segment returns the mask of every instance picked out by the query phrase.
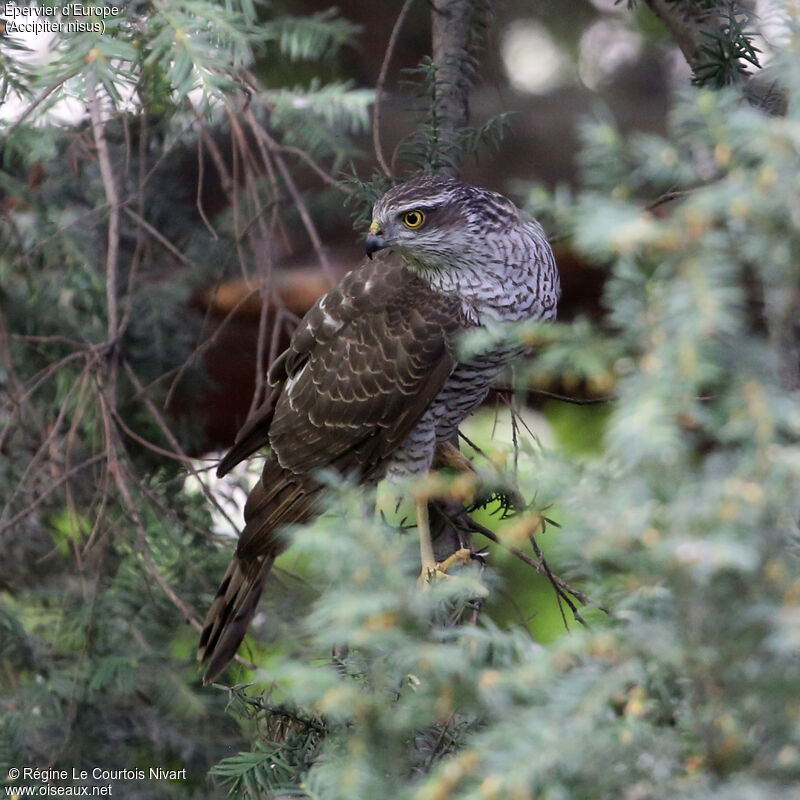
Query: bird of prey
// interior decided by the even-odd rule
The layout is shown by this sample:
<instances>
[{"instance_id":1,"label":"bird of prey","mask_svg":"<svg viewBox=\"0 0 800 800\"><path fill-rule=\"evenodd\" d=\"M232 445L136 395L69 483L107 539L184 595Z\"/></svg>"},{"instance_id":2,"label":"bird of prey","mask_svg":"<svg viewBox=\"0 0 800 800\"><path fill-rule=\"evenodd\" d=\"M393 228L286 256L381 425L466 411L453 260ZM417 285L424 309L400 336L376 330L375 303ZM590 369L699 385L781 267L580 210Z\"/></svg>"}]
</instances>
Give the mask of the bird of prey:
<instances>
[{"instance_id":1,"label":"bird of prey","mask_svg":"<svg viewBox=\"0 0 800 800\"><path fill-rule=\"evenodd\" d=\"M271 391L266 401L241 430L231 450L221 460L216 474L222 475L258 449L268 450L262 474L248 498L244 512L245 525L235 554L205 620L197 657L206 664L205 681L213 680L233 658L251 620L273 561L288 546L282 526L307 521L314 516L321 487L314 474L323 467L368 482L423 474L431 468L437 445L450 441L462 420L482 402L500 371L520 350L515 344L501 344L491 351L460 361L455 343L461 332L494 321L554 319L560 290L559 276L551 248L540 225L500 194L444 177L426 176L395 186L376 202L366 242L367 259L314 304L297 328L287 349L273 363L268 374ZM436 570L428 527L426 502L416 504L423 572Z\"/></svg>"}]
</instances>

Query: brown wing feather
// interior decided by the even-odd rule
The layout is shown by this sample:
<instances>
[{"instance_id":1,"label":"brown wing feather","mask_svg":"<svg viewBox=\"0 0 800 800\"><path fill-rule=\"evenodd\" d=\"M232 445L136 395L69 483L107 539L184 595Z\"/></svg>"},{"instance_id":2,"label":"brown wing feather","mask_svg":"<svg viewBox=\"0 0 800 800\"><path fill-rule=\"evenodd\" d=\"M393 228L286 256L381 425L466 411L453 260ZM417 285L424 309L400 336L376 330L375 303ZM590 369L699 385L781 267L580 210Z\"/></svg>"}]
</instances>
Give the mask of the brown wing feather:
<instances>
[{"instance_id":1,"label":"brown wing feather","mask_svg":"<svg viewBox=\"0 0 800 800\"><path fill-rule=\"evenodd\" d=\"M274 387L270 393L267 399L252 415L237 434L234 445L219 462L216 472L218 477L222 477L244 459L266 446L269 442L269 431L277 400L280 393L280 387Z\"/></svg>"},{"instance_id":2,"label":"brown wing feather","mask_svg":"<svg viewBox=\"0 0 800 800\"><path fill-rule=\"evenodd\" d=\"M345 311L346 321L338 326L318 324L315 340L303 352L293 343L284 365L289 370L285 387L278 400L269 430L269 443L280 464L291 471L304 472L330 465L344 472L357 469L362 477L370 478L413 429L441 389L455 364L449 343L461 325L460 304L456 299L433 292L425 283L401 266L390 268L377 260L354 272L341 285L342 299L325 303L320 312L330 318Z\"/></svg>"},{"instance_id":3,"label":"brown wing feather","mask_svg":"<svg viewBox=\"0 0 800 800\"><path fill-rule=\"evenodd\" d=\"M462 323L458 300L436 293L392 257L382 256L352 272L308 312L287 349L272 366L269 377L274 393L241 431L233 448L222 460L218 471L222 474L255 450L268 445L271 451L260 478L247 500L244 526L234 558L209 611L201 637L198 658L207 662L206 681L212 680L234 656L255 611L270 565L287 544L278 530L282 525L307 521L312 515L320 487L309 473L320 467L333 467L344 473L357 470L362 480L378 476L390 455L413 429L441 389L454 366L450 342Z\"/></svg>"}]
</instances>

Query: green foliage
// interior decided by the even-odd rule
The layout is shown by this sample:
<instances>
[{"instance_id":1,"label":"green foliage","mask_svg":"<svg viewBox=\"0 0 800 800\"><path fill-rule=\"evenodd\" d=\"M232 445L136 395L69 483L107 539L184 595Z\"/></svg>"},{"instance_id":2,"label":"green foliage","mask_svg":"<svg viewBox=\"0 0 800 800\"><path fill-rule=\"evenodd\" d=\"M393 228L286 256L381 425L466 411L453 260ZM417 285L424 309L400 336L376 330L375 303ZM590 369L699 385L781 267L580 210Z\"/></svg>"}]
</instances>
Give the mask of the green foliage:
<instances>
[{"instance_id":1,"label":"green foliage","mask_svg":"<svg viewBox=\"0 0 800 800\"><path fill-rule=\"evenodd\" d=\"M330 9L305 17L283 16L270 21L264 32L264 41L277 43L281 53L293 60L312 59L318 60L335 55L341 47L351 43L360 28L339 16L336 9Z\"/></svg>"},{"instance_id":2,"label":"green foliage","mask_svg":"<svg viewBox=\"0 0 800 800\"><path fill-rule=\"evenodd\" d=\"M420 591L416 536L368 513L370 493L331 478L328 513L296 531L294 546L282 556L243 654L259 668L231 667L234 689L200 687L193 656L197 635L183 616L206 607L233 544L213 541L208 503L187 487L160 416L171 380L199 340L199 323L186 306L192 287L212 274L248 268L255 253L241 252L267 204L291 194L286 178L271 179L247 145L255 138L275 160L292 149L338 168L354 151L340 136L365 129L368 95L341 82L249 91L254 120L230 160L253 167L239 183L216 176L231 205L247 206L246 223L226 208L209 224L199 216L195 184L184 194L182 166L251 122L233 106L254 46L302 59L332 54L353 31L334 13L256 23L253 4L198 2L130 6L110 36L72 36L51 68L31 73L12 65L5 85L31 97L58 84L42 105L94 85L108 108L130 93L135 110L103 124L112 167L120 191L118 296L124 328L109 342L108 251L109 203L98 169L99 150L84 120L68 132L32 114L3 144L0 293L2 487L0 606L0 766L187 767L187 782L125 782L125 797L354 798L546 798L550 800L792 797L800 776L797 661L800 458L795 336L800 235L797 211L798 110L773 120L744 105L737 93L694 89L677 99L668 135L627 137L609 121L583 127L580 188L557 196L550 213L581 253L607 272L603 319L482 331L462 344L474 352L510 335L538 352L525 380L562 380L565 390L601 394L606 402L593 410L546 410L560 441L550 450L522 437L514 473L528 509L493 525L496 543L474 536L487 555ZM588 629L559 598L569 634L536 642L527 617L542 610L539 593L514 594L509 551L532 557L545 546L549 565L589 599L578 610ZM459 476L407 488L454 502L474 499ZM415 157L425 166L448 164L431 114ZM389 182L354 183L353 206L366 207ZM183 448L198 436L197 420L169 420ZM478 468L493 476L504 465L503 448L488 448ZM778 64L791 96L800 92L796 58ZM424 98L435 107L436 67L422 69ZM204 378L191 370L178 383L191 396ZM457 146L471 151L484 137L464 131ZM516 617L495 601L510 596ZM663 192L673 198L647 211Z\"/></svg>"},{"instance_id":3,"label":"green foliage","mask_svg":"<svg viewBox=\"0 0 800 800\"><path fill-rule=\"evenodd\" d=\"M336 168L344 158L353 154L346 135L364 132L368 122L368 108L374 98L374 93L364 89L355 89L349 84L335 82L322 86L314 79L309 86L266 91L262 97L272 117L272 122L283 135L283 140L287 145L300 147L316 157L334 154Z\"/></svg>"},{"instance_id":4,"label":"green foliage","mask_svg":"<svg viewBox=\"0 0 800 800\"><path fill-rule=\"evenodd\" d=\"M739 82L749 71L747 64L760 68L758 55L761 51L753 45L754 32L745 30L751 21L748 15L732 6L727 9L727 18L717 29L710 31L703 31L703 35L710 41L700 47L705 60L695 68L694 81L700 85L707 85L719 88Z\"/></svg>"}]
</instances>

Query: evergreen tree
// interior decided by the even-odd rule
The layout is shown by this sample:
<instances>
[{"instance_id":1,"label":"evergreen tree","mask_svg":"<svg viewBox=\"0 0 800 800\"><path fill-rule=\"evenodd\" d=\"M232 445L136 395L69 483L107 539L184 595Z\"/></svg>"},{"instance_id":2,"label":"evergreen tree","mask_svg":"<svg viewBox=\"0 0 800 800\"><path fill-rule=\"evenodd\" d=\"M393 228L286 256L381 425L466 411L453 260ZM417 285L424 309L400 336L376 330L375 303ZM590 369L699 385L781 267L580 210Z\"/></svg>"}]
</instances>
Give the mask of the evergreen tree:
<instances>
[{"instance_id":1,"label":"evergreen tree","mask_svg":"<svg viewBox=\"0 0 800 800\"><path fill-rule=\"evenodd\" d=\"M263 601L268 611L230 688L201 688L193 661L198 610L206 606L232 546L211 538L211 501L184 481L198 421L164 416L166 397L204 384L193 349L202 334L185 301L194 287L219 270L243 271L268 288L269 264L259 243L275 234L283 203L326 261L309 203L291 174L301 164L328 187L353 153L347 135L364 127L369 96L340 82L289 84L279 76L282 60L325 58L352 39L353 27L332 12L305 17L258 14L250 3L196 2L130 5L100 33L64 36L59 57L45 69L23 67L4 39L2 89L29 95L29 114L4 131L0 313L3 571L0 589L0 774L14 767L188 768L186 781L125 780L114 789L127 798L221 796L228 789L248 797L361 798L767 798L795 796L800 772L797 657L797 537L800 459L796 356L800 231L796 204L798 160L796 29L772 67L787 114L767 116L737 58L750 61L745 27L727 30L741 45L730 79L715 81L733 51L709 46L702 57L719 62L676 99L666 136L624 136L610 122L587 124L582 131L582 185L574 194L531 192L531 206L607 274L603 320L483 331L461 344L476 351L500 334L537 348L537 357L517 376L521 387L552 374L610 396L604 409L582 408L571 417L574 426L603 426L592 448L543 447L517 427L513 459L500 441L475 454L481 484L516 486L528 505L505 520L458 517L487 548L486 566L461 570L420 593L413 536L364 512L371 500L360 487L330 479L329 512L296 532L282 565L304 571L305 584L284 575ZM513 558L541 567L556 588L569 633L547 643L534 642L527 624L500 622L492 604L504 590ZM209 218L201 189L176 190L187 155L213 167L228 210ZM482 500L482 486L461 476L444 475L407 492L423 492L447 509ZM81 97L90 114L69 132L39 116L69 93ZM717 24L721 3L673 3L685 14L702 6L698 24ZM431 126L420 136L418 153L442 154ZM370 189L356 186L353 200L364 205ZM435 63L424 86L437 92ZM255 47L271 70L251 63ZM458 145L475 144L462 128Z\"/></svg>"}]
</instances>

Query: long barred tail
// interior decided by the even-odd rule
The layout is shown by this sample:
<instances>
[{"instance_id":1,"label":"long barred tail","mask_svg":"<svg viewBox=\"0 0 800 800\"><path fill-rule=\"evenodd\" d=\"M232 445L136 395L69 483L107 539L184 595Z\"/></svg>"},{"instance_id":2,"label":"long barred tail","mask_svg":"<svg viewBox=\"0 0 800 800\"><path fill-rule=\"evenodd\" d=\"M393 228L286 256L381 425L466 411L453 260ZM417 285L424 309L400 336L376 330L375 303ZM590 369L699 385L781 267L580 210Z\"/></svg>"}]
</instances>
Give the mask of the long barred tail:
<instances>
[{"instance_id":1,"label":"long barred tail","mask_svg":"<svg viewBox=\"0 0 800 800\"><path fill-rule=\"evenodd\" d=\"M267 577L275 558L270 556L247 562L241 561L238 557L234 557L227 570L213 602L208 611L200 639L197 658L205 663L204 684L208 684L216 678L233 658L245 635L250 622L255 613Z\"/></svg>"},{"instance_id":2,"label":"long barred tail","mask_svg":"<svg viewBox=\"0 0 800 800\"><path fill-rule=\"evenodd\" d=\"M267 578L275 559L288 544L281 530L287 524L307 522L314 514L314 501L319 487L310 477L297 475L281 468L276 461L267 459L261 478L252 489L244 510L245 526L240 537L236 554L230 564L205 619L198 650L198 659L206 665L204 682L208 683L221 673L234 656L254 615Z\"/></svg>"}]
</instances>

